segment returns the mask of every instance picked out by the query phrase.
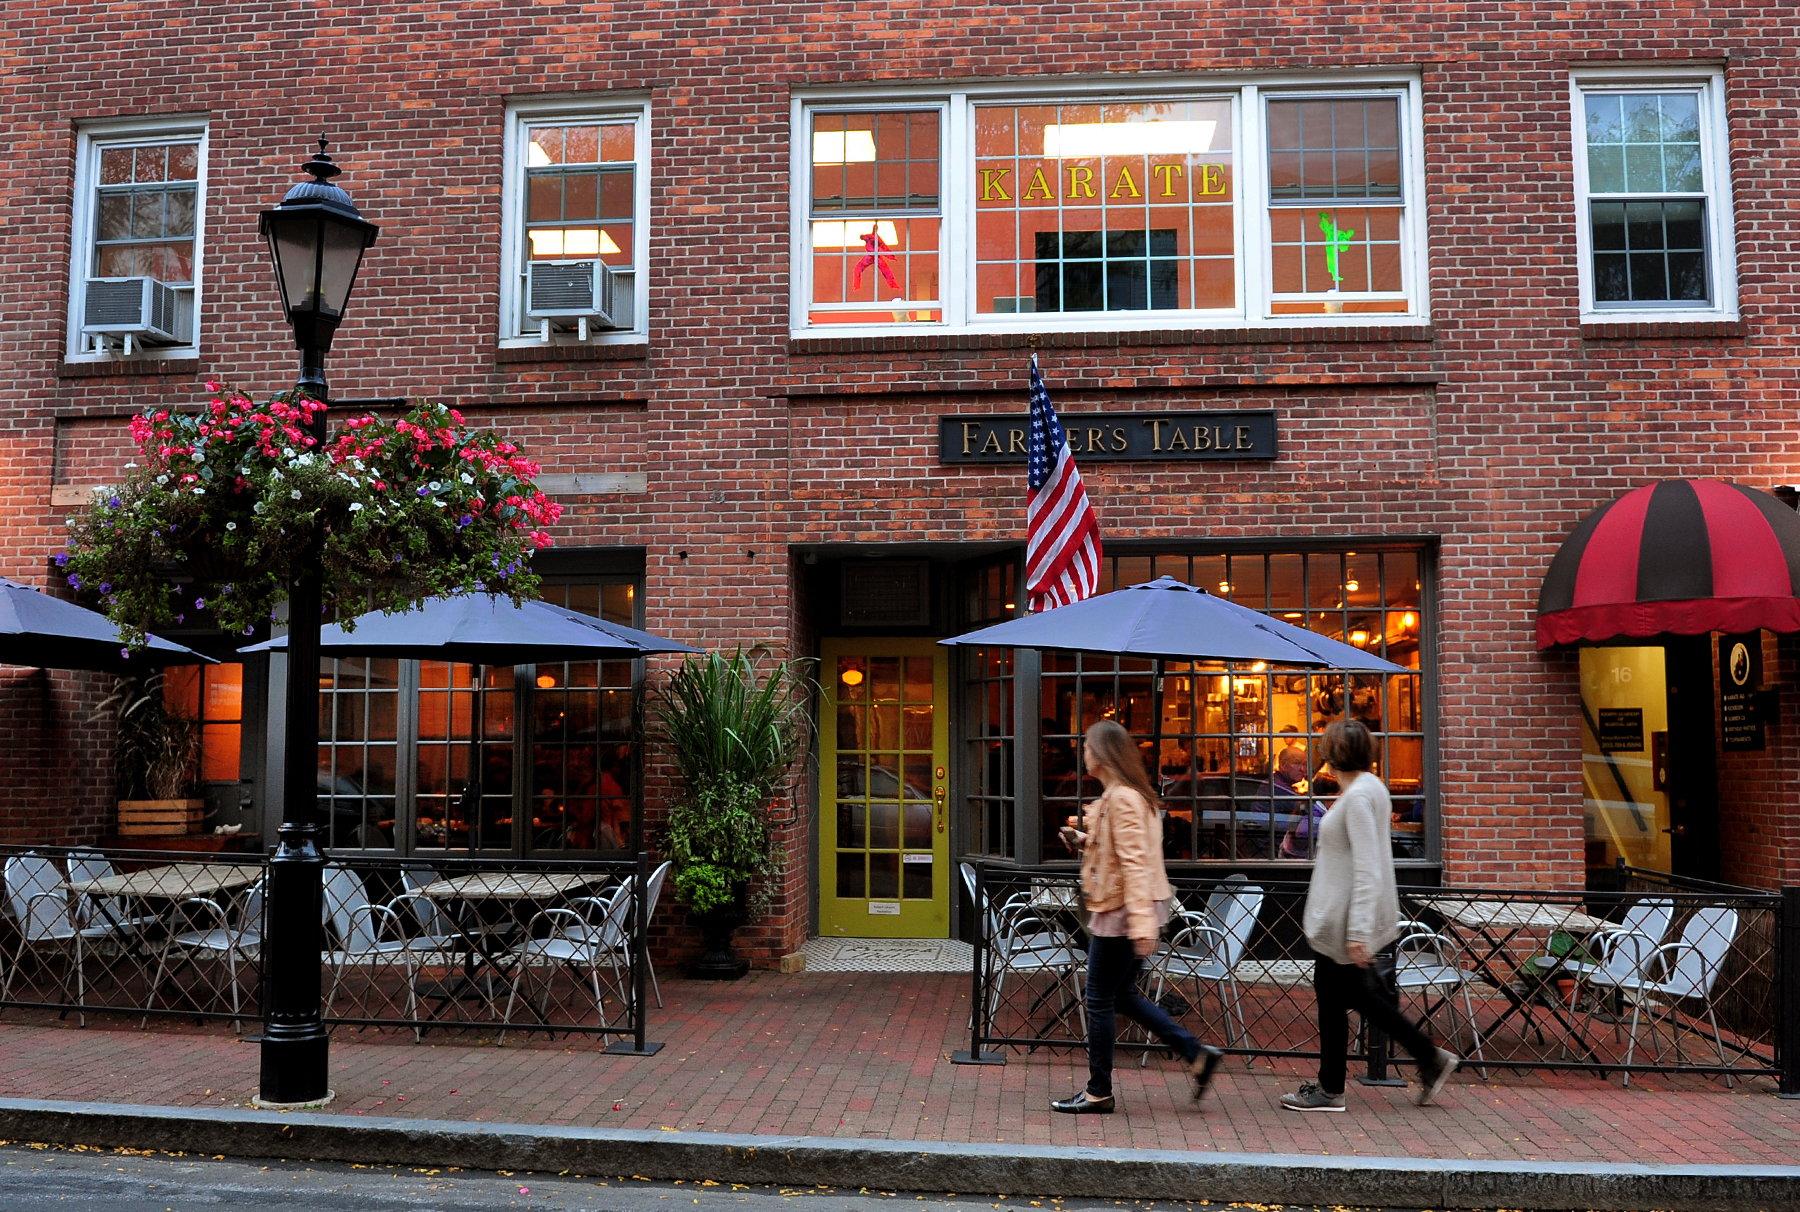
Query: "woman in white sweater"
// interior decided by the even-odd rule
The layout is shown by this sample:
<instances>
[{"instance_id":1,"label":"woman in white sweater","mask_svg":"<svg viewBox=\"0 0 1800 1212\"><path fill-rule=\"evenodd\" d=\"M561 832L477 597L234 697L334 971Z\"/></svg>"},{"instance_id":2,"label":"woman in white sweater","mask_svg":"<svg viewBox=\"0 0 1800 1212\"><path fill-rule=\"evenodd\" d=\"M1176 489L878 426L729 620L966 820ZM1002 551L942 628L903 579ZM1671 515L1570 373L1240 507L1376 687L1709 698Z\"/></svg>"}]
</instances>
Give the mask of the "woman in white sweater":
<instances>
[{"instance_id":1,"label":"woman in white sweater","mask_svg":"<svg viewBox=\"0 0 1800 1212\"><path fill-rule=\"evenodd\" d=\"M1301 1084L1298 1092L1282 1095L1281 1106L1292 1111L1343 1112L1350 1009L1354 1009L1412 1055L1419 1062L1420 1106L1431 1103L1460 1062L1456 1055L1435 1045L1398 1007L1374 964L1376 954L1398 938L1399 911L1389 833L1391 802L1383 782L1371 773L1373 741L1363 724L1351 719L1328 726L1321 741L1322 756L1341 784L1342 792L1318 825L1314 867L1304 914L1304 932L1316 956L1314 983L1319 1015L1321 1056L1318 1081Z\"/></svg>"}]
</instances>

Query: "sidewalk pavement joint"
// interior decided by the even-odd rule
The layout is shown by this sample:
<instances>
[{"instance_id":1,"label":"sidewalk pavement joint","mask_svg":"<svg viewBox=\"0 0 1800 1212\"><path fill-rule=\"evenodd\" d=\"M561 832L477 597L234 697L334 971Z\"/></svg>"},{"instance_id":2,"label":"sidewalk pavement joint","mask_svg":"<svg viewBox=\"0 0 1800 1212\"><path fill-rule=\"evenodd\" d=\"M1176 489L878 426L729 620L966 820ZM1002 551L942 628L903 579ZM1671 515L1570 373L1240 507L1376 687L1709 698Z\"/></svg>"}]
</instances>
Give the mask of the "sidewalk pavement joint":
<instances>
[{"instance_id":1,"label":"sidewalk pavement joint","mask_svg":"<svg viewBox=\"0 0 1800 1212\"><path fill-rule=\"evenodd\" d=\"M893 1191L1102 1197L1441 1208L1595 1209L1680 1208L1687 1212L1736 1212L1741 1209L1800 1210L1800 1166L1555 1163L1283 1155L627 1130L17 1099L0 1099L0 1135L8 1140L319 1161L720 1181L758 1185L858 1187Z\"/></svg>"}]
</instances>

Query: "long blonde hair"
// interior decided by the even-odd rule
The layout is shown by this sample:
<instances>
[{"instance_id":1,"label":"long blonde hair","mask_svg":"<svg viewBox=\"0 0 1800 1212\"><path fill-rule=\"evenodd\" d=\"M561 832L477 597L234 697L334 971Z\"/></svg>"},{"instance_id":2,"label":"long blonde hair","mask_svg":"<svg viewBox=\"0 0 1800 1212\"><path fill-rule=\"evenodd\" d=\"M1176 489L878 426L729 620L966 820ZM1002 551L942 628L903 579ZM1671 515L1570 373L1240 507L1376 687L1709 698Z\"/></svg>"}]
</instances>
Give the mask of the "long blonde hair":
<instances>
[{"instance_id":1,"label":"long blonde hair","mask_svg":"<svg viewBox=\"0 0 1800 1212\"><path fill-rule=\"evenodd\" d=\"M1090 726L1085 733L1085 743L1094 760L1112 769L1120 780L1143 796L1147 804L1155 809L1161 802L1145 769L1138 747L1128 732L1115 720L1103 719Z\"/></svg>"}]
</instances>

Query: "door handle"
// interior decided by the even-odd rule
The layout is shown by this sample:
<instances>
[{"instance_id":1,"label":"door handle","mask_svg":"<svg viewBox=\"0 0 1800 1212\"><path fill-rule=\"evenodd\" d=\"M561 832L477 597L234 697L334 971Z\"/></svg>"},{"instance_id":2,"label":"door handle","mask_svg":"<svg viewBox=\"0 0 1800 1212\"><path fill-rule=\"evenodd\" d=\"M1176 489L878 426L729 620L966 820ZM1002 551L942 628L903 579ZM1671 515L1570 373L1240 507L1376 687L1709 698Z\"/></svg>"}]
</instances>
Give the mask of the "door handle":
<instances>
[{"instance_id":1,"label":"door handle","mask_svg":"<svg viewBox=\"0 0 1800 1212\"><path fill-rule=\"evenodd\" d=\"M1661 830L1666 834L1676 837L1685 836L1686 831L1685 826L1677 826L1675 827Z\"/></svg>"},{"instance_id":2,"label":"door handle","mask_svg":"<svg viewBox=\"0 0 1800 1212\"><path fill-rule=\"evenodd\" d=\"M935 789L934 796L937 820L936 826L938 834L944 833L946 826L947 790L941 783Z\"/></svg>"}]
</instances>

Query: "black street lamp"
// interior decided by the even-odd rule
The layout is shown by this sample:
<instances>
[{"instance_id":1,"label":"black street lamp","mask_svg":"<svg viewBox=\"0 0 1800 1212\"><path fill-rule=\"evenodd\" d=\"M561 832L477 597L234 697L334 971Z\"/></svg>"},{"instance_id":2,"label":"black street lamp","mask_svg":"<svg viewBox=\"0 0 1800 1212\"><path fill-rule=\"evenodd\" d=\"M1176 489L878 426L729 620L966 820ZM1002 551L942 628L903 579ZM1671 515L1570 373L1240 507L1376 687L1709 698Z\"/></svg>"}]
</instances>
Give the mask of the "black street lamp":
<instances>
[{"instance_id":1,"label":"black street lamp","mask_svg":"<svg viewBox=\"0 0 1800 1212\"><path fill-rule=\"evenodd\" d=\"M264 941L264 1031L261 1044L260 1102L266 1105L314 1104L328 1097L328 1038L321 1015L323 857L318 848L314 819L322 598L319 568L324 536L318 535L312 549L298 557L290 579L283 818L269 870ZM260 229L269 246L287 316L302 358L297 392L325 404L328 399L323 360L343 314L363 255L379 230L362 217L347 194L329 181L341 171L325 152L327 141L321 136L318 154L303 167L315 179L293 186L279 206L261 213ZM309 431L323 442L324 413L315 413Z\"/></svg>"}]
</instances>

